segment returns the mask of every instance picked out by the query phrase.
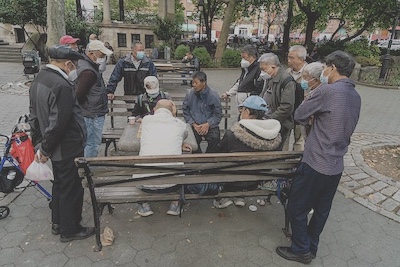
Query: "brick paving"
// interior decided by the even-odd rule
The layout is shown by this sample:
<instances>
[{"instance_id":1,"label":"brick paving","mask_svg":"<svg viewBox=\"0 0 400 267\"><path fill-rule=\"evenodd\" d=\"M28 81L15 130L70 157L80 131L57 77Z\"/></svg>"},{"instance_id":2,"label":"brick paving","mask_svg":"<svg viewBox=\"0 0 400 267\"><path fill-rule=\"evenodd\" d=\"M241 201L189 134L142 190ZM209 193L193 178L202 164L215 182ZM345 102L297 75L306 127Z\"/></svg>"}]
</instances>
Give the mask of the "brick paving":
<instances>
[{"instance_id":1,"label":"brick paving","mask_svg":"<svg viewBox=\"0 0 400 267\"><path fill-rule=\"evenodd\" d=\"M156 214L148 218L140 218L136 213L137 205L117 205L113 215L105 213L102 217L102 226L107 225L113 229L116 236L115 243L98 253L93 252L94 238L68 243L60 243L57 236L52 235L50 229L50 212L46 198L32 186L22 191L4 197L0 204L7 204L11 211L10 217L0 221L0 266L196 266L303 266L282 259L275 252L276 246L290 244L280 230L283 222L283 210L275 197L271 206L258 207L258 212L252 212L245 208L229 207L224 210L213 210L211 200L191 201L181 219L165 215L168 203L154 203L153 208ZM312 261L311 266L400 266L400 196L399 183L372 170L365 164L361 155L362 150L387 145L399 145L400 113L399 109L400 91L357 86L363 101L360 121L345 160L345 170L332 207L331 213L321 238L321 243L316 259ZM0 132L9 134L19 115L28 112L27 88L23 86L22 64L0 63ZM230 87L239 74L239 70L207 70L210 85L222 92ZM91 205L87 190L83 210L83 225L92 225ZM184 94L184 88L178 86L169 90L173 94ZM104 76L107 81L112 69L110 65ZM256 198L248 198L248 204L256 204ZM123 88L119 85L117 92L121 93ZM51 183L43 183L48 190Z\"/></svg>"}]
</instances>

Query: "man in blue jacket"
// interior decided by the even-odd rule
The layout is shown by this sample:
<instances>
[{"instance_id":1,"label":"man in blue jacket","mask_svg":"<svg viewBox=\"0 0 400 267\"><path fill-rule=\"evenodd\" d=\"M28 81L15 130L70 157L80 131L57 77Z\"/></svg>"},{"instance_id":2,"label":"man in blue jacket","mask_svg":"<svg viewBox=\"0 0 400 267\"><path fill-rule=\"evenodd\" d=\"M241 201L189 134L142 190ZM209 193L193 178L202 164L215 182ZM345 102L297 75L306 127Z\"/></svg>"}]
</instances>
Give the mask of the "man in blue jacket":
<instances>
[{"instance_id":1,"label":"man in blue jacket","mask_svg":"<svg viewBox=\"0 0 400 267\"><path fill-rule=\"evenodd\" d=\"M132 46L132 52L127 55L119 60L116 65L112 73L109 81L107 87L107 91L108 99L113 99L116 88L119 81L124 77L124 95L139 95L145 93L144 83L144 79L148 76L157 76L156 68L153 62L149 58L145 56L144 45L139 42L133 42L131 48Z\"/></svg>"}]
</instances>

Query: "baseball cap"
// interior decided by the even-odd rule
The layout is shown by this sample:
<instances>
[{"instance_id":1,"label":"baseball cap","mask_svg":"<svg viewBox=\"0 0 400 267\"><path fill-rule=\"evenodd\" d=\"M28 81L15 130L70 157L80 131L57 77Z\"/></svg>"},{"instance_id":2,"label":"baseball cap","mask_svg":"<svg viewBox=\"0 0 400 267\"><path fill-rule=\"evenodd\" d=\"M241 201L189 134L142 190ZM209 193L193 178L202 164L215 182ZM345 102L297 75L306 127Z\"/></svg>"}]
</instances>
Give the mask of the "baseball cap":
<instances>
[{"instance_id":1,"label":"baseball cap","mask_svg":"<svg viewBox=\"0 0 400 267\"><path fill-rule=\"evenodd\" d=\"M88 45L88 50L91 51L99 51L106 55L110 55L114 53L113 52L105 47L103 42L102 42L98 40L92 40Z\"/></svg>"},{"instance_id":2,"label":"baseball cap","mask_svg":"<svg viewBox=\"0 0 400 267\"><path fill-rule=\"evenodd\" d=\"M158 77L152 76L147 76L144 80L144 86L148 94L155 94L159 92L159 82L157 78Z\"/></svg>"},{"instance_id":3,"label":"baseball cap","mask_svg":"<svg viewBox=\"0 0 400 267\"><path fill-rule=\"evenodd\" d=\"M60 38L60 42L58 42L62 45L71 44L73 44L79 41L81 39L77 38L73 38L73 37L69 35L65 35Z\"/></svg>"},{"instance_id":4,"label":"baseball cap","mask_svg":"<svg viewBox=\"0 0 400 267\"><path fill-rule=\"evenodd\" d=\"M72 49L67 45L54 45L49 48L48 54L51 59L61 59L76 60L83 59L83 55L76 51Z\"/></svg>"},{"instance_id":5,"label":"baseball cap","mask_svg":"<svg viewBox=\"0 0 400 267\"><path fill-rule=\"evenodd\" d=\"M241 104L237 107L244 107L255 110L268 111L267 104L264 99L258 96L253 95L248 97L247 97L242 104Z\"/></svg>"}]
</instances>

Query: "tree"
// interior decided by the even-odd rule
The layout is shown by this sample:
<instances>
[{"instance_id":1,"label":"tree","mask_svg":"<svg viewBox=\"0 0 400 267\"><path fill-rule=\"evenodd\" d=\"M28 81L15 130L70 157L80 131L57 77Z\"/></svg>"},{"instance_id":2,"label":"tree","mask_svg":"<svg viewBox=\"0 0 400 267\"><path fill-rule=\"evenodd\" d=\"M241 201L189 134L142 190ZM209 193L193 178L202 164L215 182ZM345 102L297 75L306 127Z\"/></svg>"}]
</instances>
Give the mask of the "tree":
<instances>
[{"instance_id":1,"label":"tree","mask_svg":"<svg viewBox=\"0 0 400 267\"><path fill-rule=\"evenodd\" d=\"M60 43L59 42L59 40L61 36L65 35L65 19L64 21L65 13L64 15L65 9L65 4L64 0L47 0L47 18L48 34L47 45L49 46Z\"/></svg>"},{"instance_id":2,"label":"tree","mask_svg":"<svg viewBox=\"0 0 400 267\"><path fill-rule=\"evenodd\" d=\"M153 31L159 40L165 41L169 46L173 47L174 45L174 41L175 39L179 39L182 34L182 22L175 19L176 18L171 18L167 17L164 19L159 18L161 17L157 17L156 21L156 25L153 27Z\"/></svg>"},{"instance_id":3,"label":"tree","mask_svg":"<svg viewBox=\"0 0 400 267\"><path fill-rule=\"evenodd\" d=\"M206 27L206 34L207 36L206 45L208 52L210 52L211 46L211 33L213 21L215 20L217 15L221 13L222 9L226 4L225 5L225 0L207 0L209 1L204 1L204 5L203 10L201 15L202 15L205 27Z\"/></svg>"},{"instance_id":4,"label":"tree","mask_svg":"<svg viewBox=\"0 0 400 267\"><path fill-rule=\"evenodd\" d=\"M227 42L229 31L230 23L231 25L234 16L234 12L237 2L237 0L229 0L229 1L226 8L222 26L221 32L217 46L216 52L215 55L216 62L219 63L221 62L222 56L227 44Z\"/></svg>"}]
</instances>

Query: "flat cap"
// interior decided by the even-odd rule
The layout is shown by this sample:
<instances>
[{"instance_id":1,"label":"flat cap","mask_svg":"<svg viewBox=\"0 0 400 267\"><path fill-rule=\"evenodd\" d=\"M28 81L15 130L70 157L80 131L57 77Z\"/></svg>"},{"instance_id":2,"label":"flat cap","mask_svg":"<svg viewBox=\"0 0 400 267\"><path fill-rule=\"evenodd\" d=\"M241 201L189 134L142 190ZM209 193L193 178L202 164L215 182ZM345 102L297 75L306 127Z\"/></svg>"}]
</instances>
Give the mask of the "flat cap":
<instances>
[{"instance_id":1,"label":"flat cap","mask_svg":"<svg viewBox=\"0 0 400 267\"><path fill-rule=\"evenodd\" d=\"M50 58L53 59L59 59L76 60L83 59L83 55L76 51L70 48L69 46L65 45L54 45L49 48L49 52L48 53Z\"/></svg>"}]
</instances>

